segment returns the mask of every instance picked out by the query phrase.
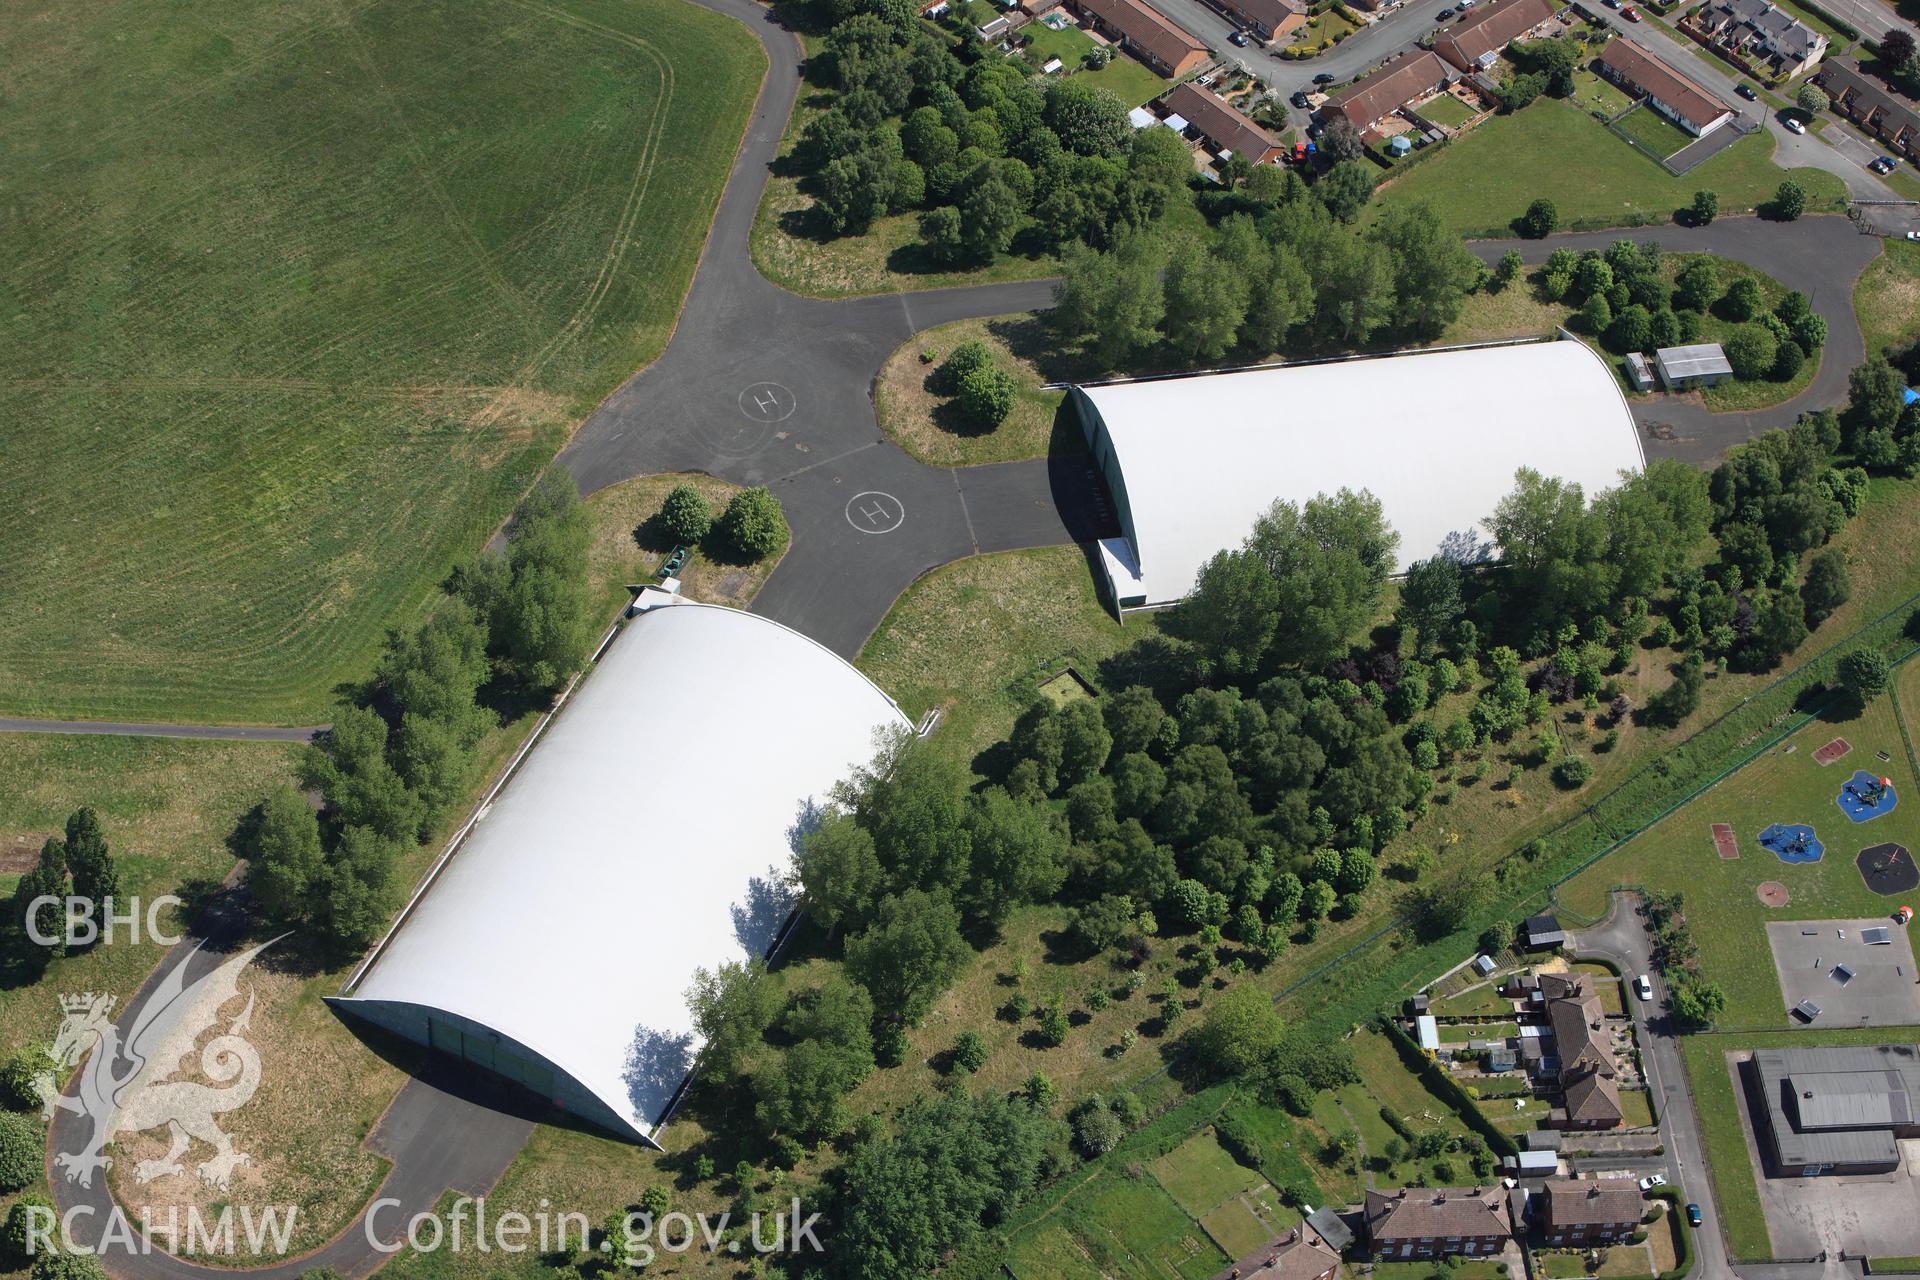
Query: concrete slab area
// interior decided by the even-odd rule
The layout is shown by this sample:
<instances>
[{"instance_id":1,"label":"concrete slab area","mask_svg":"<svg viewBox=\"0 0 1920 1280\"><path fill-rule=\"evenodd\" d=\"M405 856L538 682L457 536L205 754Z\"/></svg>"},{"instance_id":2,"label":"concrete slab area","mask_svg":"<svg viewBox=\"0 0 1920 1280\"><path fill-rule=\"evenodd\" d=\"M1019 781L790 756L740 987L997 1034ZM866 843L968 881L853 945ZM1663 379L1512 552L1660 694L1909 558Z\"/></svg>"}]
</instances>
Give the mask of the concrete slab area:
<instances>
[{"instance_id":1,"label":"concrete slab area","mask_svg":"<svg viewBox=\"0 0 1920 1280\"><path fill-rule=\"evenodd\" d=\"M1766 927L1783 998L1783 1011L1809 1000L1823 1011L1813 1025L1820 1028L1860 1026L1903 1026L1920 1023L1920 974L1916 970L1912 947L1906 928L1892 927L1887 945L1872 945L1861 940L1863 930L1891 926L1889 917L1770 922ZM1840 965L1854 975L1843 984L1835 974Z\"/></svg>"}]
</instances>

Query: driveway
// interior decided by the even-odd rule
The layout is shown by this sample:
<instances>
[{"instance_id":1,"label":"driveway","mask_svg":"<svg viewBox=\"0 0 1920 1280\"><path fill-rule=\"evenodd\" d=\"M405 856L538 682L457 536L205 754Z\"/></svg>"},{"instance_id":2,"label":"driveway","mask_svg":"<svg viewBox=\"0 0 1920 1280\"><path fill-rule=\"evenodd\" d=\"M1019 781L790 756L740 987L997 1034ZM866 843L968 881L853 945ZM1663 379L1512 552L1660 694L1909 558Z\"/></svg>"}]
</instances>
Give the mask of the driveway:
<instances>
[{"instance_id":1,"label":"driveway","mask_svg":"<svg viewBox=\"0 0 1920 1280\"><path fill-rule=\"evenodd\" d=\"M1852 306L1853 287L1863 269L1881 252L1881 243L1843 215L1817 215L1786 224L1749 217L1719 219L1705 228L1670 225L1602 232L1560 234L1536 241L1476 241L1471 246L1485 261L1494 262L1508 250L1518 247L1529 264L1540 264L1554 248L1603 249L1617 239L1656 243L1669 252L1704 252L1748 262L1807 295L1812 307L1828 321L1829 333L1818 371L1802 394L1769 409L1734 413L1711 413L1696 396L1635 397L1629 402L1649 453L1707 466L1731 448L1772 427L1791 425L1801 411L1839 405L1845 399L1848 375L1864 358L1864 343Z\"/></svg>"},{"instance_id":2,"label":"driveway","mask_svg":"<svg viewBox=\"0 0 1920 1280\"><path fill-rule=\"evenodd\" d=\"M1596 928L1570 933L1569 948L1576 956L1605 958L1615 964L1629 983L1641 973L1652 975L1654 999L1644 1002L1629 996L1628 1003L1649 1087L1659 1098L1660 1129L1666 1149L1665 1170L1670 1183L1681 1190L1685 1201L1701 1204L1707 1215L1706 1227L1694 1233L1697 1260L1693 1280L1723 1280L1732 1272L1719 1230L1697 1117L1670 1017L1664 1011L1666 985L1651 964L1651 945L1634 894L1615 893L1611 915Z\"/></svg>"}]
</instances>

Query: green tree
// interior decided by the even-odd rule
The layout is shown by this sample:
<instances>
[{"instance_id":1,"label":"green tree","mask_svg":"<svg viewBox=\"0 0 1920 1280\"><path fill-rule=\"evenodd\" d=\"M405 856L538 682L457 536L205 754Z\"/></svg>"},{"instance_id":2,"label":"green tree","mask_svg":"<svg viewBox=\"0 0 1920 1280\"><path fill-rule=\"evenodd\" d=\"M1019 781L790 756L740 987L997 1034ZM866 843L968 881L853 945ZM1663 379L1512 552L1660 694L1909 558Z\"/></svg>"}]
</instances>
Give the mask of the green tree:
<instances>
[{"instance_id":1,"label":"green tree","mask_svg":"<svg viewBox=\"0 0 1920 1280\"><path fill-rule=\"evenodd\" d=\"M1723 338L1723 348L1735 377L1743 380L1755 380L1767 376L1773 368L1777 354L1777 342L1771 331L1761 324L1743 324L1736 327Z\"/></svg>"},{"instance_id":2,"label":"green tree","mask_svg":"<svg viewBox=\"0 0 1920 1280\"><path fill-rule=\"evenodd\" d=\"M349 949L368 944L382 932L397 905L400 888L395 869L401 850L400 841L365 826L344 827L329 857L316 915L332 939Z\"/></svg>"},{"instance_id":3,"label":"green tree","mask_svg":"<svg viewBox=\"0 0 1920 1280\"><path fill-rule=\"evenodd\" d=\"M36 1182L41 1172L45 1154L45 1132L37 1121L23 1114L0 1111L0 1193L15 1192Z\"/></svg>"},{"instance_id":4,"label":"green tree","mask_svg":"<svg viewBox=\"0 0 1920 1280\"><path fill-rule=\"evenodd\" d=\"M1206 1006L1200 1023L1189 1035L1189 1047L1209 1069L1223 1076L1237 1076L1247 1073L1278 1047L1285 1026L1268 994L1248 981L1234 984Z\"/></svg>"},{"instance_id":5,"label":"green tree","mask_svg":"<svg viewBox=\"0 0 1920 1280\"><path fill-rule=\"evenodd\" d=\"M1676 278L1676 305L1684 309L1695 311L1705 311L1719 294L1719 279L1717 270L1712 257L1701 255L1691 259L1679 272Z\"/></svg>"},{"instance_id":6,"label":"green tree","mask_svg":"<svg viewBox=\"0 0 1920 1280\"><path fill-rule=\"evenodd\" d=\"M1796 221L1805 210L1807 198L1805 189L1796 181L1789 179L1780 184L1769 207L1770 216L1782 221Z\"/></svg>"},{"instance_id":7,"label":"green tree","mask_svg":"<svg viewBox=\"0 0 1920 1280\"><path fill-rule=\"evenodd\" d=\"M1069 1118L1075 1147L1086 1157L1095 1158L1111 1151L1123 1135L1123 1128L1118 1118L1099 1095L1095 1093L1074 1109Z\"/></svg>"},{"instance_id":8,"label":"green tree","mask_svg":"<svg viewBox=\"0 0 1920 1280\"><path fill-rule=\"evenodd\" d=\"M1436 211L1423 200L1389 207L1369 232L1389 253L1393 274L1394 316L1400 327L1417 337L1436 338L1460 317L1466 297L1481 275L1483 265L1458 236L1444 227Z\"/></svg>"},{"instance_id":9,"label":"green tree","mask_svg":"<svg viewBox=\"0 0 1920 1280\"><path fill-rule=\"evenodd\" d=\"M591 517L579 497L574 480L561 468L549 473L521 502L508 529L505 561L484 556L464 567L459 576L461 592L479 616L488 620L489 647L529 688L543 691L555 689L586 662L596 638L595 595L588 574L587 555L593 534Z\"/></svg>"},{"instance_id":10,"label":"green tree","mask_svg":"<svg viewBox=\"0 0 1920 1280\"><path fill-rule=\"evenodd\" d=\"M1652 317L1644 306L1632 304L1619 311L1606 330L1606 343L1611 350L1620 353L1645 350L1650 343L1652 332Z\"/></svg>"},{"instance_id":11,"label":"green tree","mask_svg":"<svg viewBox=\"0 0 1920 1280\"><path fill-rule=\"evenodd\" d=\"M1597 336L1605 335L1613 320L1612 309L1604 292L1597 291L1588 295L1580 310L1581 322L1586 331Z\"/></svg>"},{"instance_id":12,"label":"green tree","mask_svg":"<svg viewBox=\"0 0 1920 1280\"><path fill-rule=\"evenodd\" d=\"M1401 617L1415 629L1418 652L1424 657L1433 653L1441 637L1447 635L1462 615L1462 572L1458 561L1442 556L1434 556L1411 565L1402 584L1400 603Z\"/></svg>"},{"instance_id":13,"label":"green tree","mask_svg":"<svg viewBox=\"0 0 1920 1280\"><path fill-rule=\"evenodd\" d=\"M317 897L327 882L318 817L304 795L284 783L268 793L262 803L249 859L247 889L270 917L286 922L310 918L318 909Z\"/></svg>"},{"instance_id":14,"label":"green tree","mask_svg":"<svg viewBox=\"0 0 1920 1280\"><path fill-rule=\"evenodd\" d=\"M1068 150L1087 156L1120 156L1127 153L1133 133L1126 104L1109 90L1094 86L1076 77L1063 77L1051 81L1046 92L1045 121Z\"/></svg>"},{"instance_id":15,"label":"green tree","mask_svg":"<svg viewBox=\"0 0 1920 1280\"><path fill-rule=\"evenodd\" d=\"M977 260L986 261L1006 251L1026 215L1026 204L1008 183L996 174L990 174L971 184L959 204L962 228L961 239L968 252Z\"/></svg>"},{"instance_id":16,"label":"green tree","mask_svg":"<svg viewBox=\"0 0 1920 1280\"><path fill-rule=\"evenodd\" d=\"M69 815L65 825L64 855L74 895L96 904L96 911L103 911L106 903L119 897L120 889L118 875L96 813L91 807L84 807Z\"/></svg>"},{"instance_id":17,"label":"green tree","mask_svg":"<svg viewBox=\"0 0 1920 1280\"><path fill-rule=\"evenodd\" d=\"M1122 894L1108 893L1076 911L1071 930L1075 938L1090 952L1103 952L1134 931L1136 910L1132 899Z\"/></svg>"},{"instance_id":18,"label":"green tree","mask_svg":"<svg viewBox=\"0 0 1920 1280\"><path fill-rule=\"evenodd\" d=\"M1493 272L1492 281L1496 288L1503 289L1508 287L1519 278L1524 268L1524 260L1519 251L1510 249L1503 254Z\"/></svg>"},{"instance_id":19,"label":"green tree","mask_svg":"<svg viewBox=\"0 0 1920 1280\"><path fill-rule=\"evenodd\" d=\"M697 966L685 996L694 1028L703 1042L699 1060L700 1071L706 1079L723 1084L746 1071L763 1048L765 1032L775 1024L785 1002L781 979L767 973L763 960L725 961L712 970Z\"/></svg>"},{"instance_id":20,"label":"green tree","mask_svg":"<svg viewBox=\"0 0 1920 1280\"><path fill-rule=\"evenodd\" d=\"M958 975L972 953L960 931L960 917L946 891L909 889L881 900L873 925L864 933L847 941L846 970L870 992L880 1013L911 1023L916 1022Z\"/></svg>"},{"instance_id":21,"label":"green tree","mask_svg":"<svg viewBox=\"0 0 1920 1280\"><path fill-rule=\"evenodd\" d=\"M29 1241L29 1231L49 1229L56 1219L50 1200L37 1192L23 1192L11 1205L0 1228L0 1259L24 1265L39 1251L30 1247L39 1241Z\"/></svg>"},{"instance_id":22,"label":"green tree","mask_svg":"<svg viewBox=\"0 0 1920 1280\"><path fill-rule=\"evenodd\" d=\"M1836 667L1836 685L1858 705L1864 707L1884 694L1891 681L1891 667L1884 654L1875 649L1861 648L1850 651L1840 659Z\"/></svg>"},{"instance_id":23,"label":"green tree","mask_svg":"<svg viewBox=\"0 0 1920 1280\"><path fill-rule=\"evenodd\" d=\"M984 1038L976 1031L968 1030L961 1033L956 1040L952 1052L953 1061L960 1068L969 1073L977 1072L986 1062L989 1056L989 1048Z\"/></svg>"},{"instance_id":24,"label":"green tree","mask_svg":"<svg viewBox=\"0 0 1920 1280\"><path fill-rule=\"evenodd\" d=\"M432 617L411 633L396 629L389 632L376 667L375 680L405 715L429 717L460 725L472 718L478 692L491 673L487 652L488 634L474 610L462 599L455 597L439 601Z\"/></svg>"},{"instance_id":25,"label":"green tree","mask_svg":"<svg viewBox=\"0 0 1920 1280\"><path fill-rule=\"evenodd\" d=\"M1211 252L1196 238L1184 237L1176 242L1169 256L1163 281L1167 341L1174 351L1192 361L1215 361L1234 344L1248 308L1250 295L1249 282L1220 257Z\"/></svg>"},{"instance_id":26,"label":"green tree","mask_svg":"<svg viewBox=\"0 0 1920 1280\"><path fill-rule=\"evenodd\" d=\"M107 1273L96 1255L54 1251L42 1251L34 1260L30 1273L30 1280L108 1280Z\"/></svg>"},{"instance_id":27,"label":"green tree","mask_svg":"<svg viewBox=\"0 0 1920 1280\"><path fill-rule=\"evenodd\" d=\"M965 253L964 223L959 209L949 204L927 209L919 218L919 231L923 245L935 260L950 263L959 261Z\"/></svg>"},{"instance_id":28,"label":"green tree","mask_svg":"<svg viewBox=\"0 0 1920 1280\"><path fill-rule=\"evenodd\" d=\"M1184 634L1198 643L1200 661L1229 680L1256 675L1272 642L1278 620L1280 587L1262 559L1250 551L1224 551L1216 553L1201 569L1190 597L1179 606L1176 617Z\"/></svg>"},{"instance_id":29,"label":"green tree","mask_svg":"<svg viewBox=\"0 0 1920 1280\"><path fill-rule=\"evenodd\" d=\"M845 1097L873 1070L875 1063L871 1026L875 1010L866 990L836 976L830 976L821 986L796 997L782 1019L781 1032L787 1044L776 1060L752 1075L757 1117L770 1132L798 1136L824 1135L846 1127Z\"/></svg>"},{"instance_id":30,"label":"green tree","mask_svg":"<svg viewBox=\"0 0 1920 1280\"><path fill-rule=\"evenodd\" d=\"M1264 565L1278 587L1274 652L1282 660L1315 669L1343 655L1349 641L1371 622L1387 576L1395 567L1399 537L1387 523L1380 503L1372 494L1343 489L1333 495L1319 495L1300 506L1278 501L1256 521L1245 547Z\"/></svg>"},{"instance_id":31,"label":"green tree","mask_svg":"<svg viewBox=\"0 0 1920 1280\"><path fill-rule=\"evenodd\" d=\"M1816 628L1851 597L1852 585L1845 554L1839 550L1830 548L1815 555L1810 562L1801 592L1809 625Z\"/></svg>"},{"instance_id":32,"label":"green tree","mask_svg":"<svg viewBox=\"0 0 1920 1280\"><path fill-rule=\"evenodd\" d=\"M1670 1005L1675 1018L1681 1025L1695 1029L1706 1029L1712 1026L1724 1010L1726 1002L1724 993L1717 984L1687 976L1669 983Z\"/></svg>"},{"instance_id":33,"label":"green tree","mask_svg":"<svg viewBox=\"0 0 1920 1280\"><path fill-rule=\"evenodd\" d=\"M68 892L65 848L57 837L44 841L37 863L16 881L7 915L8 934L5 940L13 954L30 962L39 962L65 954L65 911L62 901L46 902L35 908L35 901L43 898L64 899ZM34 934L56 941L44 944L34 940Z\"/></svg>"},{"instance_id":34,"label":"green tree","mask_svg":"<svg viewBox=\"0 0 1920 1280\"><path fill-rule=\"evenodd\" d=\"M711 505L695 485L683 482L674 486L665 497L659 514L660 528L673 543L692 547L705 538L712 525L713 517Z\"/></svg>"},{"instance_id":35,"label":"green tree","mask_svg":"<svg viewBox=\"0 0 1920 1280\"><path fill-rule=\"evenodd\" d=\"M1003 423L1014 407L1017 390L1012 374L990 365L969 372L961 381L957 400L962 416L974 430L991 431Z\"/></svg>"},{"instance_id":36,"label":"green tree","mask_svg":"<svg viewBox=\"0 0 1920 1280\"><path fill-rule=\"evenodd\" d=\"M1689 220L1695 227L1703 227L1711 224L1717 215L1719 203L1717 193L1711 190L1699 190L1694 193L1689 209Z\"/></svg>"},{"instance_id":37,"label":"green tree","mask_svg":"<svg viewBox=\"0 0 1920 1280\"><path fill-rule=\"evenodd\" d=\"M1811 115L1816 115L1828 109L1830 102L1828 94L1817 85L1806 81L1797 91L1795 101L1799 108Z\"/></svg>"},{"instance_id":38,"label":"green tree","mask_svg":"<svg viewBox=\"0 0 1920 1280\"><path fill-rule=\"evenodd\" d=\"M1532 202L1519 221L1519 229L1522 235L1528 238L1539 239L1551 234L1558 224L1558 214L1556 206L1550 199L1540 198Z\"/></svg>"},{"instance_id":39,"label":"green tree","mask_svg":"<svg viewBox=\"0 0 1920 1280\"><path fill-rule=\"evenodd\" d=\"M1721 308L1727 319L1737 322L1748 322L1756 318L1763 310L1763 298L1758 281L1749 275L1733 281L1721 303Z\"/></svg>"},{"instance_id":40,"label":"green tree","mask_svg":"<svg viewBox=\"0 0 1920 1280\"><path fill-rule=\"evenodd\" d=\"M1375 241L1363 237L1335 235L1325 239L1312 263L1317 291L1315 327L1327 340L1346 345L1360 345L1391 320L1394 302L1393 262L1387 251Z\"/></svg>"},{"instance_id":41,"label":"green tree","mask_svg":"<svg viewBox=\"0 0 1920 1280\"><path fill-rule=\"evenodd\" d=\"M717 524L717 533L736 553L751 560L763 559L783 546L787 537L787 526L780 503L764 485L739 491L730 499Z\"/></svg>"},{"instance_id":42,"label":"green tree","mask_svg":"<svg viewBox=\"0 0 1920 1280\"><path fill-rule=\"evenodd\" d=\"M1161 262L1154 246L1144 235L1125 236L1109 253L1099 253L1083 246L1071 245L1063 256L1064 277L1054 290L1055 305L1049 317L1062 338L1082 346L1102 369L1124 368L1136 355L1157 341L1165 304L1159 273Z\"/></svg>"},{"instance_id":43,"label":"green tree","mask_svg":"<svg viewBox=\"0 0 1920 1280\"><path fill-rule=\"evenodd\" d=\"M1489 896L1490 878L1483 873L1461 870L1440 877L1413 890L1410 895L1416 933L1423 939L1434 940L1456 932L1469 921L1475 908Z\"/></svg>"},{"instance_id":44,"label":"green tree","mask_svg":"<svg viewBox=\"0 0 1920 1280\"><path fill-rule=\"evenodd\" d=\"M1062 885L1068 840L1053 808L1043 803L1015 800L1004 788L992 786L968 798L966 821L972 852L972 871L962 897L970 917L998 927L1021 904L1049 900Z\"/></svg>"},{"instance_id":45,"label":"green tree","mask_svg":"<svg viewBox=\"0 0 1920 1280\"><path fill-rule=\"evenodd\" d=\"M47 1045L40 1043L28 1043L15 1050L0 1066L0 1106L10 1110L25 1111L39 1108L42 1104L36 1083L42 1072L50 1068L53 1060Z\"/></svg>"},{"instance_id":46,"label":"green tree","mask_svg":"<svg viewBox=\"0 0 1920 1280\"><path fill-rule=\"evenodd\" d=\"M331 731L306 749L301 767L304 784L321 790L331 817L338 825L366 827L391 840L417 840L423 807L387 758L388 724L378 713L368 708L342 707L336 715Z\"/></svg>"},{"instance_id":47,"label":"green tree","mask_svg":"<svg viewBox=\"0 0 1920 1280\"><path fill-rule=\"evenodd\" d=\"M813 920L831 933L844 928L854 932L864 928L888 883L871 834L848 814L831 814L799 840L794 859L802 906Z\"/></svg>"},{"instance_id":48,"label":"green tree","mask_svg":"<svg viewBox=\"0 0 1920 1280\"><path fill-rule=\"evenodd\" d=\"M1314 193L1333 216L1344 223L1353 223L1366 206L1374 191L1375 179L1369 162L1357 159L1345 159L1337 162L1312 185Z\"/></svg>"},{"instance_id":49,"label":"green tree","mask_svg":"<svg viewBox=\"0 0 1920 1280\"><path fill-rule=\"evenodd\" d=\"M943 394L956 395L966 377L978 370L992 368L994 364L993 352L984 341L975 339L960 342L937 367L932 381L935 390Z\"/></svg>"}]
</instances>

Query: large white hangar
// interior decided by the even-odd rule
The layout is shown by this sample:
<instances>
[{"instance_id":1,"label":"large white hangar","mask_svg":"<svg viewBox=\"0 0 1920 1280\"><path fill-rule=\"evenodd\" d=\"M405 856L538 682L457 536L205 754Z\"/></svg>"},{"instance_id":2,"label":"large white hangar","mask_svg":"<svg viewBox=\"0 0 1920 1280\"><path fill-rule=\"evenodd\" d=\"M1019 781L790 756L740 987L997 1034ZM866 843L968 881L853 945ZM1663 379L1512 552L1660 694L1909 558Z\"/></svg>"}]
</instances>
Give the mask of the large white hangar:
<instances>
[{"instance_id":1,"label":"large white hangar","mask_svg":"<svg viewBox=\"0 0 1920 1280\"><path fill-rule=\"evenodd\" d=\"M1090 449L1114 502L1122 536L1100 543L1112 604L1123 610L1171 604L1190 594L1200 569L1216 552L1241 545L1256 519L1278 498L1298 503L1345 488L1372 491L1400 536L1398 571L1437 553L1484 561L1496 553L1480 526L1525 467L1582 485L1590 496L1644 466L1644 454L1622 391L1600 356L1580 341L1562 340L1478 347L1078 386L1071 393Z\"/></svg>"},{"instance_id":2,"label":"large white hangar","mask_svg":"<svg viewBox=\"0 0 1920 1280\"><path fill-rule=\"evenodd\" d=\"M683 603L642 612L627 624L473 827L339 997L335 1007L416 1042L484 1066L604 1128L651 1143L676 1103L698 1049L684 994L695 968L768 952L793 914L782 884L794 830L835 784L872 759L883 733L912 728L889 697L833 652L767 618L720 607Z\"/></svg>"}]
</instances>

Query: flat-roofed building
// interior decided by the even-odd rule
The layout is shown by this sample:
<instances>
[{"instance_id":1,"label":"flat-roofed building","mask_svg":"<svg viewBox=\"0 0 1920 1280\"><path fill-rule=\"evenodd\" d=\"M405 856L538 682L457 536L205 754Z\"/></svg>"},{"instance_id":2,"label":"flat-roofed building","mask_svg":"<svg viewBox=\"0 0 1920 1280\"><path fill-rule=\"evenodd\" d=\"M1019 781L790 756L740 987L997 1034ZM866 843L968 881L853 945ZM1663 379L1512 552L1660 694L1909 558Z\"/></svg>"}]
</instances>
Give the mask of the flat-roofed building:
<instances>
[{"instance_id":1,"label":"flat-roofed building","mask_svg":"<svg viewBox=\"0 0 1920 1280\"><path fill-rule=\"evenodd\" d=\"M1071 0L1075 9L1094 23L1099 30L1149 66L1168 78L1179 79L1198 69L1209 57L1207 47L1195 36L1140 0Z\"/></svg>"},{"instance_id":2,"label":"flat-roofed building","mask_svg":"<svg viewBox=\"0 0 1920 1280\"><path fill-rule=\"evenodd\" d=\"M1513 40L1530 38L1555 20L1556 11L1550 0L1492 0L1482 6L1469 10L1434 40L1433 51L1461 72L1487 71L1497 61L1501 53Z\"/></svg>"},{"instance_id":3,"label":"flat-roofed building","mask_svg":"<svg viewBox=\"0 0 1920 1280\"><path fill-rule=\"evenodd\" d=\"M1769 1049L1755 1051L1746 1069L1762 1105L1754 1110L1756 1136L1769 1156L1769 1173L1787 1176L1854 1175L1892 1172L1901 1165L1899 1140L1920 1136L1920 1045L1895 1045Z\"/></svg>"},{"instance_id":4,"label":"flat-roofed building","mask_svg":"<svg viewBox=\"0 0 1920 1280\"><path fill-rule=\"evenodd\" d=\"M1617 38L1608 42L1598 64L1602 74L1629 93L1641 97L1645 104L1695 137L1703 136L1731 121L1736 113L1702 86L1671 68L1626 39Z\"/></svg>"},{"instance_id":5,"label":"flat-roofed building","mask_svg":"<svg viewBox=\"0 0 1920 1280\"><path fill-rule=\"evenodd\" d=\"M1211 92L1189 82L1182 82L1167 95L1166 103L1170 112L1184 118L1191 127L1203 135L1222 153L1229 153L1255 165L1273 162L1282 153L1279 143L1251 119Z\"/></svg>"},{"instance_id":6,"label":"flat-roofed building","mask_svg":"<svg viewBox=\"0 0 1920 1280\"><path fill-rule=\"evenodd\" d=\"M1654 364L1663 385L1670 391L1685 391L1727 382L1733 378L1732 366L1718 343L1702 343L1657 349Z\"/></svg>"}]
</instances>

